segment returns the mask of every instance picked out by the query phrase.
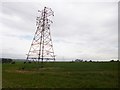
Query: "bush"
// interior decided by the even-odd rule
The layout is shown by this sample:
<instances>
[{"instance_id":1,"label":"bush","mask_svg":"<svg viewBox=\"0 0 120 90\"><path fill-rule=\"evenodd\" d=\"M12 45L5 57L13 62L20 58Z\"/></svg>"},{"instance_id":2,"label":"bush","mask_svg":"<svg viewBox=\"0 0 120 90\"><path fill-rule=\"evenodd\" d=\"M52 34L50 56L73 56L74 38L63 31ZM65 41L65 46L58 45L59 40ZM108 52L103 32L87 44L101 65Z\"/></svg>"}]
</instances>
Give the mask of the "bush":
<instances>
[{"instance_id":1,"label":"bush","mask_svg":"<svg viewBox=\"0 0 120 90\"><path fill-rule=\"evenodd\" d=\"M12 61L11 64L15 64L15 61Z\"/></svg>"},{"instance_id":2,"label":"bush","mask_svg":"<svg viewBox=\"0 0 120 90\"><path fill-rule=\"evenodd\" d=\"M27 62L30 63L31 63L31 61Z\"/></svg>"},{"instance_id":3,"label":"bush","mask_svg":"<svg viewBox=\"0 0 120 90\"><path fill-rule=\"evenodd\" d=\"M26 61L23 63L26 64Z\"/></svg>"}]
</instances>

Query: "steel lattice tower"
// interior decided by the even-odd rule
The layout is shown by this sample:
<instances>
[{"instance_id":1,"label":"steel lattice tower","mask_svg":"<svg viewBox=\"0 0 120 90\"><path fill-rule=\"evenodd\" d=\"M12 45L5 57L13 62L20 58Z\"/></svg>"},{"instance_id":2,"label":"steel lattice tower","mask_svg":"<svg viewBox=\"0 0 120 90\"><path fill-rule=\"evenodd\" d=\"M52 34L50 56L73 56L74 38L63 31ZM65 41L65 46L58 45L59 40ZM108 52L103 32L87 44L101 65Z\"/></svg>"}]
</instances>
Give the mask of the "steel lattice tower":
<instances>
[{"instance_id":1,"label":"steel lattice tower","mask_svg":"<svg viewBox=\"0 0 120 90\"><path fill-rule=\"evenodd\" d=\"M43 7L45 8L41 11L39 10L38 9L39 15L36 19L36 25L37 29L34 36L33 40L31 44L31 46L27 55L27 59L25 60L30 61L34 60L33 61L43 62L45 60L54 60L55 62L55 57L53 47L51 36L50 29L50 24L53 23L50 19L50 16L54 16L54 12L50 9L52 8Z\"/></svg>"}]
</instances>

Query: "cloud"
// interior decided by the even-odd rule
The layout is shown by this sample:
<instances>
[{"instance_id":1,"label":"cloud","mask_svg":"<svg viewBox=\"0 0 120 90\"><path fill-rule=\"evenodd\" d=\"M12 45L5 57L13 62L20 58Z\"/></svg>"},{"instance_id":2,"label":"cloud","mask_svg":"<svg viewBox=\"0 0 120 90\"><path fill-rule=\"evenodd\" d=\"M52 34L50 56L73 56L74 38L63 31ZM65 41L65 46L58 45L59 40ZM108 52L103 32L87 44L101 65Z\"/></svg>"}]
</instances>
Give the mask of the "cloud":
<instances>
[{"instance_id":1,"label":"cloud","mask_svg":"<svg viewBox=\"0 0 120 90\"><path fill-rule=\"evenodd\" d=\"M11 57L15 58L15 54L17 58L25 58L25 53L27 53L29 49L31 41L32 41L33 35L36 29L36 24L35 22L37 14L38 9L42 10L44 5L45 6L51 7L55 14L55 15L52 19L54 23L51 26L51 30L54 47L55 53L56 54L58 59L70 59L81 58L85 59L104 60L117 59L118 55L117 56L118 50L118 26L117 22L118 18L117 19L118 11L117 2L79 2L78 0L74 1L73 0L69 1L63 1L56 2L55 0L49 1L45 0L38 3L36 2L19 2L21 3L15 2L3 2L2 5L2 12L0 15L2 22L0 22L2 25L1 33L2 41L2 53L4 57Z\"/></svg>"}]
</instances>

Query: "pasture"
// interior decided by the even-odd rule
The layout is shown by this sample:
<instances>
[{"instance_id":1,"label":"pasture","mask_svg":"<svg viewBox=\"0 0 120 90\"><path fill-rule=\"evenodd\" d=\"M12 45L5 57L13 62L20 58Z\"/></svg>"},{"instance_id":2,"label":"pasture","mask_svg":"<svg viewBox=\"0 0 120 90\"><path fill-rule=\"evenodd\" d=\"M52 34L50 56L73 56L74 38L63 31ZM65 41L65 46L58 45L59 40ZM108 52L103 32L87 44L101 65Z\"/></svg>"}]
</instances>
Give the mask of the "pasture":
<instances>
[{"instance_id":1,"label":"pasture","mask_svg":"<svg viewBox=\"0 0 120 90\"><path fill-rule=\"evenodd\" d=\"M43 63L44 68L41 68L41 63L37 64L39 63L24 64L23 62L17 62L14 64L3 64L2 67L2 87L5 88L117 88L118 86L118 62L70 62L49 62Z\"/></svg>"}]
</instances>

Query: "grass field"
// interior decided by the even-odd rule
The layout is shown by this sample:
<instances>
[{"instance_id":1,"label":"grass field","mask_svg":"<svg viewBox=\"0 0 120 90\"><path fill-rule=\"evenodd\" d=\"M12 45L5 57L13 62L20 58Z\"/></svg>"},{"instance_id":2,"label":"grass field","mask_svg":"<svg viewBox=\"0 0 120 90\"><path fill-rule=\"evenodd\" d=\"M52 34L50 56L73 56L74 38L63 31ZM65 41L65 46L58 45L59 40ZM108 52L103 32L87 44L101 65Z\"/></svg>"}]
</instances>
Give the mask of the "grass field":
<instances>
[{"instance_id":1,"label":"grass field","mask_svg":"<svg viewBox=\"0 0 120 90\"><path fill-rule=\"evenodd\" d=\"M2 87L2 63L0 61L0 90Z\"/></svg>"},{"instance_id":2,"label":"grass field","mask_svg":"<svg viewBox=\"0 0 120 90\"><path fill-rule=\"evenodd\" d=\"M2 87L5 88L9 88L7 87L14 88L114 88L118 87L118 63L116 62L81 62L77 63L63 62L57 62L51 63L53 62L44 63L43 62L44 66L43 68L40 68L41 64L37 64L33 63L29 64L23 64L23 62L17 62L14 64L3 64L2 67ZM22 67L24 67L24 70L22 70Z\"/></svg>"}]
</instances>

